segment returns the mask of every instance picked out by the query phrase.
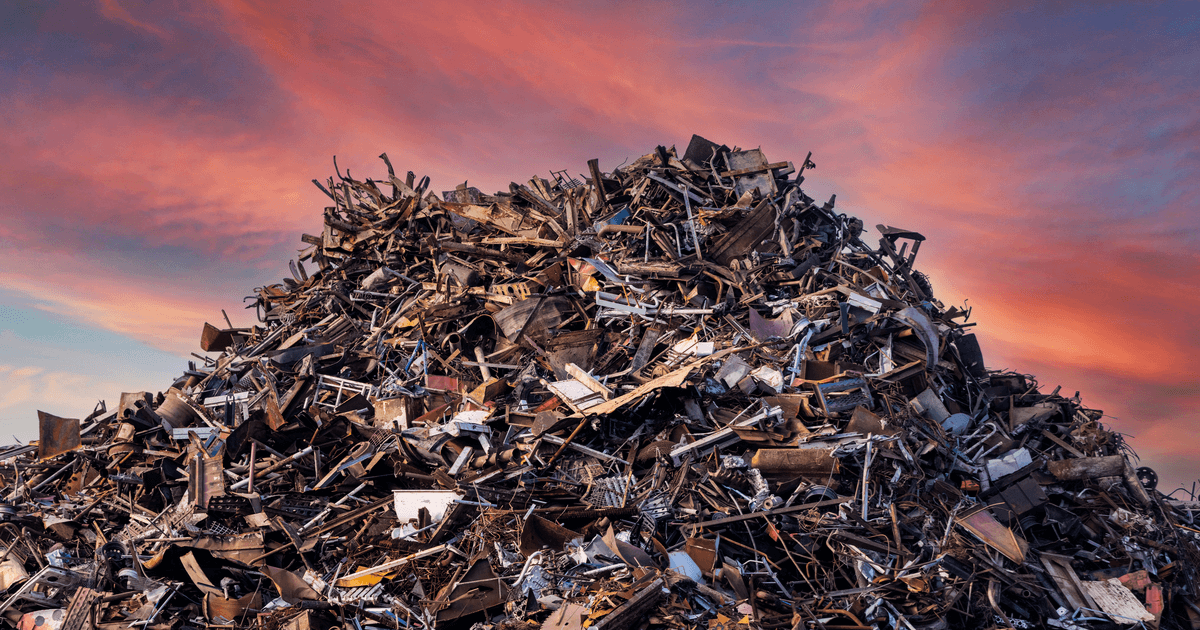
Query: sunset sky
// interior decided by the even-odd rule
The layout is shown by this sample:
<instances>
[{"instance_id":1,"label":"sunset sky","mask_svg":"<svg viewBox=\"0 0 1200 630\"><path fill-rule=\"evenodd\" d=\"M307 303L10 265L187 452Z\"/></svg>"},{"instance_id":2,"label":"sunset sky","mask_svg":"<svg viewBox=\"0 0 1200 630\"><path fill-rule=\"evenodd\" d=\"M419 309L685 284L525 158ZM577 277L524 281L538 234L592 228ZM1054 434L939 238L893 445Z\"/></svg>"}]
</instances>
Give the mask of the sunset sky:
<instances>
[{"instance_id":1,"label":"sunset sky","mask_svg":"<svg viewBox=\"0 0 1200 630\"><path fill-rule=\"evenodd\" d=\"M1200 3L1068 2L587 2L299 2L123 0L6 0L0 3L0 440L36 438L36 409L79 418L101 398L115 403L121 391L162 390L181 372L205 322L255 323L242 298L285 275L302 233L319 231L324 197L309 181L332 174L332 156L359 178L386 173L376 156L387 151L397 169L430 176L437 192L465 181L488 192L559 168L582 174L590 157L609 170L662 144L684 147L693 132L730 146L761 147L771 161L814 159L805 189L820 200L836 192L840 211L927 235L918 260L944 304L973 306L988 366L1035 374L1045 390L1081 391L1086 405L1102 409L1170 489L1200 477L1200 387L1196 365L1200 341Z\"/></svg>"}]
</instances>

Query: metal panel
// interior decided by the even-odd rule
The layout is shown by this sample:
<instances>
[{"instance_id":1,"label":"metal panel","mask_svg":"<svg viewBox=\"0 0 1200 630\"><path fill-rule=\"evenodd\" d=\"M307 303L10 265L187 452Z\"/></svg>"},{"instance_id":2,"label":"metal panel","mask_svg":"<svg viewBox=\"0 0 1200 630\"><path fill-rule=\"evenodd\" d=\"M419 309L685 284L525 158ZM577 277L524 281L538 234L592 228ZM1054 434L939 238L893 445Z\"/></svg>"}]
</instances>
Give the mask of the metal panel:
<instances>
[{"instance_id":1,"label":"metal panel","mask_svg":"<svg viewBox=\"0 0 1200 630\"><path fill-rule=\"evenodd\" d=\"M80 435L80 423L78 419L61 418L39 410L38 414L39 422L39 459L46 459L79 448L81 444Z\"/></svg>"}]
</instances>

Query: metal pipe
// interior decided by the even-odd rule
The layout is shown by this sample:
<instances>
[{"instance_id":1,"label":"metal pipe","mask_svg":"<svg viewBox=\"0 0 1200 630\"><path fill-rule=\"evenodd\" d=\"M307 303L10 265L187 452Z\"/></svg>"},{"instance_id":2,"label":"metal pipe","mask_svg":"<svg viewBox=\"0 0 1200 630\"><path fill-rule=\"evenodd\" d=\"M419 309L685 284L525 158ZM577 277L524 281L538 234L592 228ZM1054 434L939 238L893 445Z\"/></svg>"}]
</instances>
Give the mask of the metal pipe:
<instances>
[{"instance_id":1,"label":"metal pipe","mask_svg":"<svg viewBox=\"0 0 1200 630\"><path fill-rule=\"evenodd\" d=\"M254 492L255 472L255 466L257 447L257 443L253 441L251 443L248 480L247 492L252 494Z\"/></svg>"},{"instance_id":2,"label":"metal pipe","mask_svg":"<svg viewBox=\"0 0 1200 630\"><path fill-rule=\"evenodd\" d=\"M272 465L260 472L265 475L281 468L285 465L297 460L308 454L313 452L314 448L309 446L293 455ZM230 490L236 490L247 486L250 482L250 478L248 477L230 486Z\"/></svg>"},{"instance_id":3,"label":"metal pipe","mask_svg":"<svg viewBox=\"0 0 1200 630\"><path fill-rule=\"evenodd\" d=\"M606 224L597 231L597 237L610 233L615 232L634 234L642 234L644 230L645 226L613 224Z\"/></svg>"},{"instance_id":4,"label":"metal pipe","mask_svg":"<svg viewBox=\"0 0 1200 630\"><path fill-rule=\"evenodd\" d=\"M339 506L344 504L351 498L367 486L367 483L362 483L353 490L336 502L327 507L320 513L300 528L298 532L302 533L315 525L325 518L332 510L333 506Z\"/></svg>"},{"instance_id":5,"label":"metal pipe","mask_svg":"<svg viewBox=\"0 0 1200 630\"><path fill-rule=\"evenodd\" d=\"M697 257L698 260L703 260L691 210L688 192L686 185L680 183L679 188L682 193L688 218L688 223Z\"/></svg>"},{"instance_id":6,"label":"metal pipe","mask_svg":"<svg viewBox=\"0 0 1200 630\"><path fill-rule=\"evenodd\" d=\"M677 225L674 223L668 223L667 225L673 229L675 236L675 241L677 252L677 256L682 259L682 253L680 245L680 239Z\"/></svg>"},{"instance_id":7,"label":"metal pipe","mask_svg":"<svg viewBox=\"0 0 1200 630\"><path fill-rule=\"evenodd\" d=\"M62 476L67 472L74 470L75 464L77 460L73 460L69 465L64 466L54 473L39 483L30 490L32 492L36 492L46 485Z\"/></svg>"},{"instance_id":8,"label":"metal pipe","mask_svg":"<svg viewBox=\"0 0 1200 630\"><path fill-rule=\"evenodd\" d=\"M543 555L543 551L537 551L530 555L523 567L522 570L514 583L514 587L520 584L526 575L530 567L535 559L540 559Z\"/></svg>"},{"instance_id":9,"label":"metal pipe","mask_svg":"<svg viewBox=\"0 0 1200 630\"><path fill-rule=\"evenodd\" d=\"M650 235L651 229L644 229L645 236L644 257L644 262L649 262Z\"/></svg>"}]
</instances>

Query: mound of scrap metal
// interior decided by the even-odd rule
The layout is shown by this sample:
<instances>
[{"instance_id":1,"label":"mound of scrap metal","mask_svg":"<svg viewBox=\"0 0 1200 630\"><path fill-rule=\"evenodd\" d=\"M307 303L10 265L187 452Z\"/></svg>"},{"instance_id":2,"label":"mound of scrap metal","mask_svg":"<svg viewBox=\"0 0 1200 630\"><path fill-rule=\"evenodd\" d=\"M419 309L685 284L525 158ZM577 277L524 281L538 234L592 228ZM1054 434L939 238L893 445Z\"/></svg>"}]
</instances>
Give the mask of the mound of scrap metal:
<instances>
[{"instance_id":1,"label":"mound of scrap metal","mask_svg":"<svg viewBox=\"0 0 1200 630\"><path fill-rule=\"evenodd\" d=\"M683 155L663 147L606 174L593 159L586 174L551 173L489 196L465 184L438 196L411 173L399 178L385 154L386 178L361 180L340 174L316 185L329 197L321 235L309 235L288 279L256 290L253 328L203 326L198 361L164 391L128 393L79 420L40 414L40 440L0 450L0 584L3 619L20 628L249 628L302 630L388 628L554 629L701 628L709 629L1200 628L1197 503L1167 498L1117 434L1102 427L1101 414L1023 374L987 369L966 309L943 306L914 264L923 235L883 225L869 239L862 222L806 195L801 186L812 161L771 163L760 150L737 150L694 136Z\"/></svg>"}]
</instances>

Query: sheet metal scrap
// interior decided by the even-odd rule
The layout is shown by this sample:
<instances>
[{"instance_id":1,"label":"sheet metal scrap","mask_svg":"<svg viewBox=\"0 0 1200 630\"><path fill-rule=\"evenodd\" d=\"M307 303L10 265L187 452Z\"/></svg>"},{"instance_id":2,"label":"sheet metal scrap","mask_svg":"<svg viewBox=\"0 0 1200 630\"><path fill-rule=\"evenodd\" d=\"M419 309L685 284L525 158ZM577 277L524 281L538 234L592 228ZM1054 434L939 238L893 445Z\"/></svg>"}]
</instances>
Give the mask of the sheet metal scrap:
<instances>
[{"instance_id":1,"label":"sheet metal scrap","mask_svg":"<svg viewBox=\"0 0 1200 630\"><path fill-rule=\"evenodd\" d=\"M1135 467L1129 446L1099 423L1103 415L1023 374L988 370L967 311L941 304L914 261L924 235L885 225L873 246L862 223L800 188L811 159L797 165L693 137L683 156L665 146L608 173L594 159L579 180L561 171L488 195L464 184L437 196L411 173L398 177L385 154L386 178L361 180L340 173L317 185L329 199L321 234L302 236L305 248L280 283L255 289L253 328L203 324L200 345L210 353L158 395L135 391L77 421L41 413L41 443L0 450L0 584L4 621L21 627L268 628L996 628L1199 627L1197 501L1173 501L1156 490L1153 470Z\"/></svg>"}]
</instances>

